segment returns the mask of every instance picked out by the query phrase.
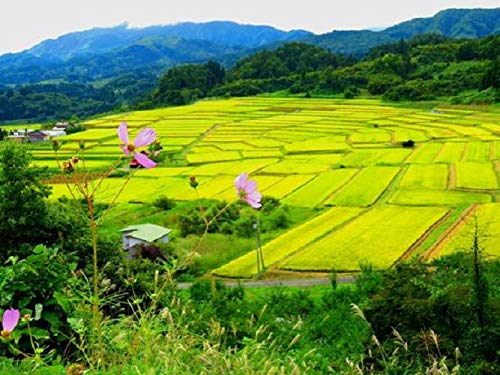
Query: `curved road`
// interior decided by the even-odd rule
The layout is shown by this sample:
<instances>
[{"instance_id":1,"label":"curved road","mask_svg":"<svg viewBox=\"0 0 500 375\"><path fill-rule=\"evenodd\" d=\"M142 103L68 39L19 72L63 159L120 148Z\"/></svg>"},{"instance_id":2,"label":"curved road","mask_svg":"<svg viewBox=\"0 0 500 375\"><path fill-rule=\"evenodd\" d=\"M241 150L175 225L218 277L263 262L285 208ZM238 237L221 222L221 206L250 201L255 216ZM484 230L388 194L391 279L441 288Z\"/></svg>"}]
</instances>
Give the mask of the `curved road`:
<instances>
[{"instance_id":1,"label":"curved road","mask_svg":"<svg viewBox=\"0 0 500 375\"><path fill-rule=\"evenodd\" d=\"M299 279L277 280L244 281L239 282L231 281L224 281L224 285L228 287L236 287L241 284L244 287L272 287L279 286L302 287L308 287L320 285L330 285L331 283L330 278L326 277L320 278L303 278ZM355 281L355 278L352 276L347 276L345 277L337 278L337 283L340 284L347 283L351 283ZM182 282L177 284L177 289L185 289L189 288L192 284L192 282Z\"/></svg>"}]
</instances>

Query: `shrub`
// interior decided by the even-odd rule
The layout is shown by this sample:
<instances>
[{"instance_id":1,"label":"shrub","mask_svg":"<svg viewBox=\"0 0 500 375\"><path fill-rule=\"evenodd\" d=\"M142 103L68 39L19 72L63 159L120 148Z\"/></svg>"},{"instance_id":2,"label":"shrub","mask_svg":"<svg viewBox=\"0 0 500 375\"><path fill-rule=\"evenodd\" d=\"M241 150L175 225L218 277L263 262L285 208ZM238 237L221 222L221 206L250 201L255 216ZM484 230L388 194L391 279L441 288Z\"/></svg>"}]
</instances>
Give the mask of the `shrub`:
<instances>
[{"instance_id":1,"label":"shrub","mask_svg":"<svg viewBox=\"0 0 500 375\"><path fill-rule=\"evenodd\" d=\"M74 256L62 253L56 249L50 249L43 246L36 246L28 257L19 262L17 258L11 258L9 265L0 267L0 306L5 308L11 306L20 310L22 315L31 314L31 334L40 346L46 346L51 349L57 348L62 351L68 344L68 338L70 334L69 326L66 320L67 316L64 307L66 303L66 296L63 291L66 285L67 280L72 278L72 274L75 270L77 265ZM30 352L31 348L28 328L23 329L22 324L12 332L14 338L19 341L16 347L25 352ZM2 346L2 355L7 356L6 346Z\"/></svg>"},{"instance_id":2,"label":"shrub","mask_svg":"<svg viewBox=\"0 0 500 375\"><path fill-rule=\"evenodd\" d=\"M144 245L139 247L139 251L135 253L135 257L139 257L147 259L154 261L160 259L165 260L166 258L165 254L164 253L160 247L153 245Z\"/></svg>"},{"instance_id":3,"label":"shrub","mask_svg":"<svg viewBox=\"0 0 500 375\"><path fill-rule=\"evenodd\" d=\"M171 199L164 195L160 195L153 203L153 206L158 208L164 211L167 211L171 209L175 206L175 201Z\"/></svg>"},{"instance_id":4,"label":"shrub","mask_svg":"<svg viewBox=\"0 0 500 375\"><path fill-rule=\"evenodd\" d=\"M404 141L401 143L403 147L407 148L411 148L415 146L415 141L414 141L410 139L406 141Z\"/></svg>"},{"instance_id":5,"label":"shrub","mask_svg":"<svg viewBox=\"0 0 500 375\"><path fill-rule=\"evenodd\" d=\"M358 95L359 95L359 89L355 86L349 86L344 89L344 98L349 99L351 99Z\"/></svg>"}]
</instances>

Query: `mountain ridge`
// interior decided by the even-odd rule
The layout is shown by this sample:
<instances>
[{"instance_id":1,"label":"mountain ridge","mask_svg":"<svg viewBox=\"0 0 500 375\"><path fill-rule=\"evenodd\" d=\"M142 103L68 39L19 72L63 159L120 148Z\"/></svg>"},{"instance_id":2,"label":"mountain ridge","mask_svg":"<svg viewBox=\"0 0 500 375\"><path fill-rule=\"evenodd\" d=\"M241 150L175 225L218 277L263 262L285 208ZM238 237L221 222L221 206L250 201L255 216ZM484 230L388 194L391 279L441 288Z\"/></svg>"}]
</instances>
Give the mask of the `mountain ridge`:
<instances>
[{"instance_id":1,"label":"mountain ridge","mask_svg":"<svg viewBox=\"0 0 500 375\"><path fill-rule=\"evenodd\" d=\"M362 55L378 45L395 42L401 39L407 39L420 34L434 33L453 38L476 38L500 33L500 8L489 8L461 9L451 8L439 12L431 17L415 18L386 28L380 31L366 30L335 30L329 33L305 37L302 41L328 49L334 52L345 54Z\"/></svg>"},{"instance_id":2,"label":"mountain ridge","mask_svg":"<svg viewBox=\"0 0 500 375\"><path fill-rule=\"evenodd\" d=\"M214 21L202 23L186 22L170 25L129 28L127 23L110 28L98 28L66 34L54 39L48 39L25 51L0 56L0 85L12 85L33 84L56 81L75 83L92 83L126 74L146 71L153 76L158 76L172 66L189 63L203 63L209 60L215 60L229 67L239 59L263 49L275 49L288 42L298 41L324 48L332 52L360 57L378 45L392 43L422 33L436 33L451 37L473 37L500 33L500 8L487 9L450 9L439 12L432 17L411 19L380 31L364 30L341 30L319 35L303 30L284 31L267 25L243 25L230 21Z\"/></svg>"}]
</instances>

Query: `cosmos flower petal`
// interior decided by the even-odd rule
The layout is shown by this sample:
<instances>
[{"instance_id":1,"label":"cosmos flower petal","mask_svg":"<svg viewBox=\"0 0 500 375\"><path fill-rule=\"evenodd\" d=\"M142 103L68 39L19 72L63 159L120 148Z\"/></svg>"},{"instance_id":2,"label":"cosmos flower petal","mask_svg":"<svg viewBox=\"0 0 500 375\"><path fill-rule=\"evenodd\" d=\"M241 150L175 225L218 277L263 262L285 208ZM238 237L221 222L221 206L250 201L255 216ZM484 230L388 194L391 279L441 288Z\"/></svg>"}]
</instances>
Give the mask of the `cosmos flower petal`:
<instances>
[{"instance_id":1,"label":"cosmos flower petal","mask_svg":"<svg viewBox=\"0 0 500 375\"><path fill-rule=\"evenodd\" d=\"M144 128L139 132L134 141L133 145L136 147L141 147L146 146L154 142L156 138L156 131L150 128Z\"/></svg>"},{"instance_id":2,"label":"cosmos flower petal","mask_svg":"<svg viewBox=\"0 0 500 375\"><path fill-rule=\"evenodd\" d=\"M129 138L128 131L128 127L126 122L122 122L119 127L118 126L117 133L119 138L125 146L129 144Z\"/></svg>"},{"instance_id":3,"label":"cosmos flower petal","mask_svg":"<svg viewBox=\"0 0 500 375\"><path fill-rule=\"evenodd\" d=\"M5 330L11 332L17 325L19 321L20 315L20 314L19 310L13 309L9 309L4 312L2 322L3 330Z\"/></svg>"},{"instance_id":4,"label":"cosmos flower petal","mask_svg":"<svg viewBox=\"0 0 500 375\"><path fill-rule=\"evenodd\" d=\"M236 177L235 181L234 185L235 184L236 189L238 192L243 189L244 191L247 182L248 176L249 175L245 172L244 172L240 174L240 175Z\"/></svg>"},{"instance_id":5,"label":"cosmos flower petal","mask_svg":"<svg viewBox=\"0 0 500 375\"><path fill-rule=\"evenodd\" d=\"M259 201L248 198L247 197L246 201L251 207L256 208L260 208L262 206L260 202Z\"/></svg>"},{"instance_id":6,"label":"cosmos flower petal","mask_svg":"<svg viewBox=\"0 0 500 375\"><path fill-rule=\"evenodd\" d=\"M261 206L260 202L262 198L261 193L257 191L257 182L254 180L248 180L248 174L244 172L235 179L235 185L238 196L240 200L244 201L252 207L255 208L260 208Z\"/></svg>"},{"instance_id":7,"label":"cosmos flower petal","mask_svg":"<svg viewBox=\"0 0 500 375\"><path fill-rule=\"evenodd\" d=\"M245 188L244 188L247 193L248 194L249 194L256 191L257 189L257 182L254 180L250 180L248 181L247 182Z\"/></svg>"},{"instance_id":8,"label":"cosmos flower petal","mask_svg":"<svg viewBox=\"0 0 500 375\"><path fill-rule=\"evenodd\" d=\"M257 191L252 191L254 192L249 192L248 195L249 198L254 200L259 201L262 199L262 195L261 193Z\"/></svg>"},{"instance_id":9,"label":"cosmos flower petal","mask_svg":"<svg viewBox=\"0 0 500 375\"><path fill-rule=\"evenodd\" d=\"M135 151L134 152L134 156L138 164L139 164L145 168L152 168L156 166L158 164L156 163L150 159L145 155L139 152Z\"/></svg>"},{"instance_id":10,"label":"cosmos flower petal","mask_svg":"<svg viewBox=\"0 0 500 375\"><path fill-rule=\"evenodd\" d=\"M126 156L129 156L130 153L127 147L125 146L120 146L120 147Z\"/></svg>"}]
</instances>

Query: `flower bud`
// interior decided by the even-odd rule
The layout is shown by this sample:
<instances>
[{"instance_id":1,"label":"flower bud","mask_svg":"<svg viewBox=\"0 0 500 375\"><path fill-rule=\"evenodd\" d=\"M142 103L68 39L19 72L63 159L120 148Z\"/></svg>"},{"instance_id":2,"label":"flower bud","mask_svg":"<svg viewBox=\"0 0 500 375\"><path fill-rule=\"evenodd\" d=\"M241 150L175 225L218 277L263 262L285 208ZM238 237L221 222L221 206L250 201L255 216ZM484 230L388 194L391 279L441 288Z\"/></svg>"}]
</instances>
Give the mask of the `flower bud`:
<instances>
[{"instance_id":1,"label":"flower bud","mask_svg":"<svg viewBox=\"0 0 500 375\"><path fill-rule=\"evenodd\" d=\"M188 179L190 179L190 183L189 181L190 186L194 189L196 189L199 184L196 180L196 177L194 176L192 176Z\"/></svg>"},{"instance_id":2,"label":"flower bud","mask_svg":"<svg viewBox=\"0 0 500 375\"><path fill-rule=\"evenodd\" d=\"M6 339L7 338L10 336L11 332L7 330L2 330L0 334L2 338Z\"/></svg>"},{"instance_id":3,"label":"flower bud","mask_svg":"<svg viewBox=\"0 0 500 375\"><path fill-rule=\"evenodd\" d=\"M52 147L53 151L57 152L60 148L60 145L57 139L53 139L52 142Z\"/></svg>"},{"instance_id":4,"label":"flower bud","mask_svg":"<svg viewBox=\"0 0 500 375\"><path fill-rule=\"evenodd\" d=\"M27 321L29 321L31 317L30 314L25 314L22 319L22 320L26 322Z\"/></svg>"},{"instance_id":5,"label":"flower bud","mask_svg":"<svg viewBox=\"0 0 500 375\"><path fill-rule=\"evenodd\" d=\"M74 170L74 168L72 163L69 159L68 161L63 162L63 166L62 168L64 172L73 172Z\"/></svg>"},{"instance_id":6,"label":"flower bud","mask_svg":"<svg viewBox=\"0 0 500 375\"><path fill-rule=\"evenodd\" d=\"M79 143L79 148L80 150L84 150L85 148L85 144L84 140L80 140Z\"/></svg>"},{"instance_id":7,"label":"flower bud","mask_svg":"<svg viewBox=\"0 0 500 375\"><path fill-rule=\"evenodd\" d=\"M78 157L74 157L70 160L75 164L77 164L79 162L79 158Z\"/></svg>"}]
</instances>

